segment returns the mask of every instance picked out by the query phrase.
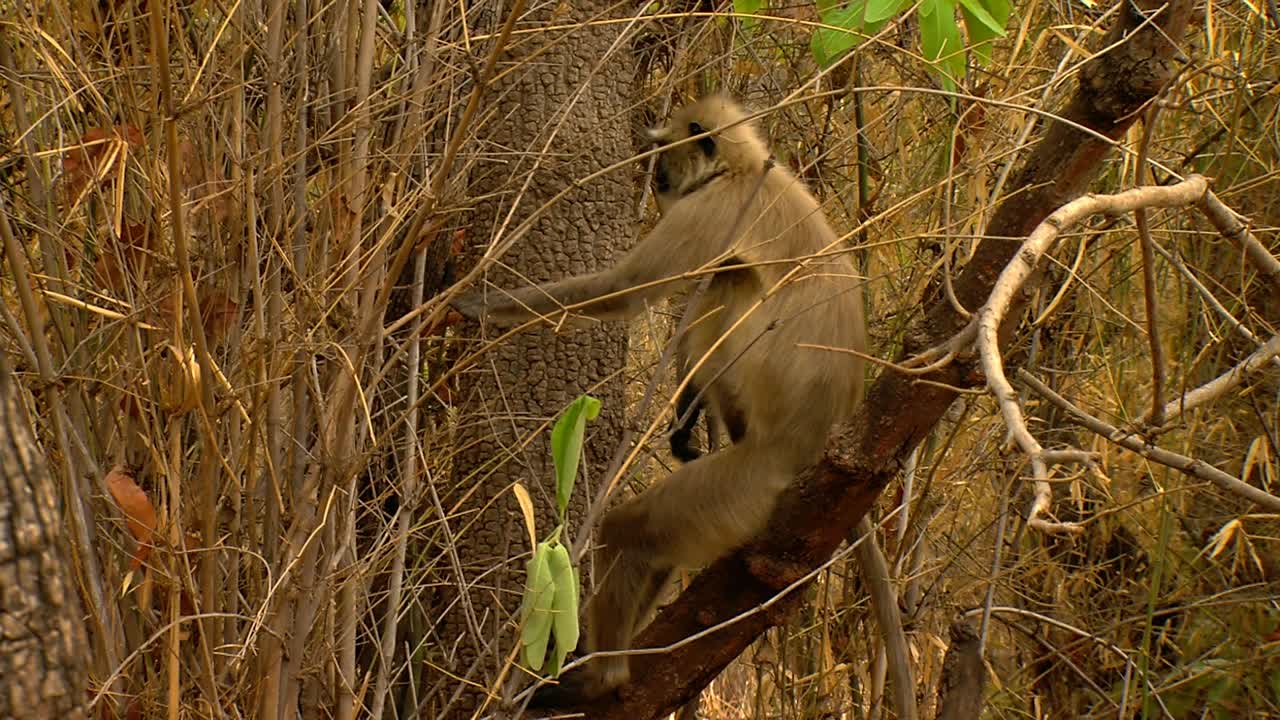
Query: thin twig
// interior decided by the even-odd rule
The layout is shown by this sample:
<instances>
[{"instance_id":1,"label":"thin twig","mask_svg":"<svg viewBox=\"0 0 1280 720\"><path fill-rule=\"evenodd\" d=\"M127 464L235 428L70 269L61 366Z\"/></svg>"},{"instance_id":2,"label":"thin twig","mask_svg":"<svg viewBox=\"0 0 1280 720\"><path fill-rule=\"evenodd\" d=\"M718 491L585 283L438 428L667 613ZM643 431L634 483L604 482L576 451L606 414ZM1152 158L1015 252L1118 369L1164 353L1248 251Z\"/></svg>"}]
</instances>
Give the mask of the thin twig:
<instances>
[{"instance_id":1,"label":"thin twig","mask_svg":"<svg viewBox=\"0 0 1280 720\"><path fill-rule=\"evenodd\" d=\"M1189 410L1225 396L1230 391L1240 386L1251 376L1267 365L1271 365L1280 353L1280 335L1276 335L1231 369L1200 386L1183 394L1163 407L1161 415L1165 419L1177 417ZM1147 420L1151 425L1155 425L1154 421Z\"/></svg>"},{"instance_id":2,"label":"thin twig","mask_svg":"<svg viewBox=\"0 0 1280 720\"><path fill-rule=\"evenodd\" d=\"M1053 391L1025 370L1018 370L1018 377L1039 394L1072 416L1078 424L1096 433L1111 442L1126 448L1152 461L1209 482L1228 492L1255 503L1270 513L1280 513L1280 497L1268 493L1222 471L1200 460L1159 448L1140 439L1131 432L1117 428L1085 412Z\"/></svg>"},{"instance_id":3,"label":"thin twig","mask_svg":"<svg viewBox=\"0 0 1280 720\"><path fill-rule=\"evenodd\" d=\"M1160 335L1155 278L1153 241L1145 207L1137 207L1134 212L1135 221L1140 241L1143 266L1143 286L1148 342L1151 354L1152 378L1150 421L1155 427L1164 423L1165 358ZM1144 131L1139 145L1135 171L1137 186L1143 186L1148 173L1146 169L1150 143L1158 117L1160 105L1155 102L1148 111L1144 120Z\"/></svg>"},{"instance_id":4,"label":"thin twig","mask_svg":"<svg viewBox=\"0 0 1280 720\"><path fill-rule=\"evenodd\" d=\"M1212 192L1207 192L1197 205L1222 236L1241 246L1246 256L1264 278L1280 292L1280 262L1252 233L1244 222Z\"/></svg>"},{"instance_id":5,"label":"thin twig","mask_svg":"<svg viewBox=\"0 0 1280 720\"><path fill-rule=\"evenodd\" d=\"M899 719L915 720L920 716L915 697L916 683L898 601L886 559L876 540L874 527L869 517L865 516L858 522L853 538L860 567L871 598L873 610L887 657L888 672L892 680L894 709ZM905 518L899 518L899 524L905 524ZM905 503L898 508L906 508Z\"/></svg>"}]
</instances>

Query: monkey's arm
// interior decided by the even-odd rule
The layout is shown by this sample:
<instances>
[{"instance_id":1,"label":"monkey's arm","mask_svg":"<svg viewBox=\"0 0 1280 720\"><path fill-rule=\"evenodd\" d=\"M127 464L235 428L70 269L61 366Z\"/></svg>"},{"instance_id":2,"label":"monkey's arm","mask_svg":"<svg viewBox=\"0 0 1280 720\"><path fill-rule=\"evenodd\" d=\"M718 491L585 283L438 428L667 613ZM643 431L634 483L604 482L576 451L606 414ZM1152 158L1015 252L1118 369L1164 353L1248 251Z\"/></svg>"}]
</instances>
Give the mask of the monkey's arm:
<instances>
[{"instance_id":1,"label":"monkey's arm","mask_svg":"<svg viewBox=\"0 0 1280 720\"><path fill-rule=\"evenodd\" d=\"M652 232L610 269L537 286L508 290L493 289L465 294L451 303L459 313L471 319L483 318L500 325L516 324L538 317L559 320L556 315L571 307L574 314L597 320L625 319L638 313L648 304L675 292L687 281L689 273L716 262L727 251L728 237L722 228L714 227L708 232L688 208L679 203L665 215Z\"/></svg>"},{"instance_id":2,"label":"monkey's arm","mask_svg":"<svg viewBox=\"0 0 1280 720\"><path fill-rule=\"evenodd\" d=\"M509 290L494 288L461 296L452 301L452 306L465 317L475 320L482 318L499 325L515 324L537 317L546 317L556 323L562 318L553 317L571 306L610 295L614 284L606 271L566 279L558 282ZM617 303L606 300L599 300L590 306L573 310L575 314L603 320L626 316L613 310Z\"/></svg>"}]
</instances>

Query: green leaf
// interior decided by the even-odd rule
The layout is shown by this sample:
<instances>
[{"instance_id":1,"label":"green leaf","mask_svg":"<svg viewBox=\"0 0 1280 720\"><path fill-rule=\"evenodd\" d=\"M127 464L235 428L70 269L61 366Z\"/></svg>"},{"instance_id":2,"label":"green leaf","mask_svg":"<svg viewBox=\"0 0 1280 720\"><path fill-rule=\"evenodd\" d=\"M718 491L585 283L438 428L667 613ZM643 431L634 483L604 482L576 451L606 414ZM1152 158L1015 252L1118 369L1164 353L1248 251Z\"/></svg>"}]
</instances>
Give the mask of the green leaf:
<instances>
[{"instance_id":1,"label":"green leaf","mask_svg":"<svg viewBox=\"0 0 1280 720\"><path fill-rule=\"evenodd\" d=\"M567 653L577 646L579 638L578 612L579 608L579 584L575 570L571 563L569 551L564 545L557 543L551 547L549 555L549 566L554 585L553 620L552 628L555 644L548 673L553 677L557 676Z\"/></svg>"},{"instance_id":2,"label":"green leaf","mask_svg":"<svg viewBox=\"0 0 1280 720\"><path fill-rule=\"evenodd\" d=\"M842 9L833 9L820 13L821 22L839 29L825 27L816 29L811 38L811 52L819 65L824 68L829 67L841 58L845 53L866 41L868 36L864 27L865 0L855 0Z\"/></svg>"},{"instance_id":3,"label":"green leaf","mask_svg":"<svg viewBox=\"0 0 1280 720\"><path fill-rule=\"evenodd\" d=\"M1001 29L1003 30L1011 14L1011 5L1010 0L980 0L989 13L996 19Z\"/></svg>"},{"instance_id":4,"label":"green leaf","mask_svg":"<svg viewBox=\"0 0 1280 720\"><path fill-rule=\"evenodd\" d=\"M734 0L733 5L735 13L747 15L756 15L764 8L766 4L764 0ZM760 21L757 18L747 17L745 18L740 18L744 31L751 32L756 28Z\"/></svg>"},{"instance_id":5,"label":"green leaf","mask_svg":"<svg viewBox=\"0 0 1280 720\"><path fill-rule=\"evenodd\" d=\"M995 37L1002 37L1006 34L1004 29L1010 15L1011 9L1008 0L959 0L972 53L983 65L990 64L992 41Z\"/></svg>"},{"instance_id":6,"label":"green leaf","mask_svg":"<svg viewBox=\"0 0 1280 720\"><path fill-rule=\"evenodd\" d=\"M854 0L848 3L830 2L817 2L822 24L830 26L817 29L811 39L811 51L816 61L824 68L829 67L840 59L849 51L859 46L883 28L885 24L911 4L912 0Z\"/></svg>"},{"instance_id":7,"label":"green leaf","mask_svg":"<svg viewBox=\"0 0 1280 720\"><path fill-rule=\"evenodd\" d=\"M924 0L919 7L921 40L923 56L934 64L934 69L940 77L944 88L953 91L957 88L956 79L963 76L965 68L965 60L959 28L955 18L956 0Z\"/></svg>"},{"instance_id":8,"label":"green leaf","mask_svg":"<svg viewBox=\"0 0 1280 720\"><path fill-rule=\"evenodd\" d=\"M896 16L909 4L911 0L866 0L866 11L863 19L865 24L872 25L886 21Z\"/></svg>"},{"instance_id":9,"label":"green leaf","mask_svg":"<svg viewBox=\"0 0 1280 720\"><path fill-rule=\"evenodd\" d=\"M594 420L598 416L601 405L599 400L586 394L577 398L565 411L554 426L551 437L551 446L556 473L556 493L558 513L562 521L572 492L580 460L586 421Z\"/></svg>"},{"instance_id":10,"label":"green leaf","mask_svg":"<svg viewBox=\"0 0 1280 720\"><path fill-rule=\"evenodd\" d=\"M521 619L522 623L521 642L524 649L526 665L535 671L540 670L544 662L553 622L554 583L550 565L550 546L546 541L538 545L528 563L525 593L522 603Z\"/></svg>"},{"instance_id":11,"label":"green leaf","mask_svg":"<svg viewBox=\"0 0 1280 720\"><path fill-rule=\"evenodd\" d=\"M959 0L962 9L965 13L967 25L970 21L970 16L995 36L1002 36L1004 32L1004 19L998 20L990 13L981 0Z\"/></svg>"}]
</instances>

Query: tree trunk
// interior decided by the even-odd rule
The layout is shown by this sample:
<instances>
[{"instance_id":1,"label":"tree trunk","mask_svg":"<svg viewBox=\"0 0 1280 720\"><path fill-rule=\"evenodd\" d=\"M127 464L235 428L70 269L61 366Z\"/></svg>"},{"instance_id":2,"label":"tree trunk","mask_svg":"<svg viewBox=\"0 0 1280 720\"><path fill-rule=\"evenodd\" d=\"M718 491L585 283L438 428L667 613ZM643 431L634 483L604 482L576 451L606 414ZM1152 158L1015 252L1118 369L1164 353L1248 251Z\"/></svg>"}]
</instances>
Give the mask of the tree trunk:
<instances>
[{"instance_id":1,"label":"tree trunk","mask_svg":"<svg viewBox=\"0 0 1280 720\"><path fill-rule=\"evenodd\" d=\"M987 680L987 671L983 661L980 641L974 628L962 620L956 620L950 628L951 643L945 656L942 674L938 691L938 707L937 720L976 720L981 714Z\"/></svg>"},{"instance_id":2,"label":"tree trunk","mask_svg":"<svg viewBox=\"0 0 1280 720\"><path fill-rule=\"evenodd\" d=\"M578 395L588 393L603 401L602 414L589 426L582 473L570 507L569 532L579 532L583 512L619 442L625 406L621 373L628 345L625 326L615 323L574 331L535 330L509 338L487 352L463 378L459 437L454 484L440 490L458 561L446 570L441 607L448 608L439 635L445 645L443 663L455 676L437 683L432 717L470 717L484 695L470 690L453 697L462 684L492 689L517 638L513 619L523 585L528 536L509 487L520 481L534 496L540 540L554 528L553 468L549 447L549 424ZM485 91L484 109L490 122L479 130L480 157L469 189L472 197L482 198L467 231L467 254L476 258L495 237L502 237L575 180L634 155L629 114L633 76L629 47L613 47L622 31L618 25L587 25L571 31L517 36L498 67L499 74L526 63ZM634 176L617 171L576 189L542 215L533 230L502 256L485 280L506 288L605 268L633 241ZM515 29L554 24L563 27L597 17L607 2L575 2L529 12ZM496 17L490 27L499 27L506 17ZM474 336L475 325L461 331Z\"/></svg>"},{"instance_id":3,"label":"tree trunk","mask_svg":"<svg viewBox=\"0 0 1280 720\"><path fill-rule=\"evenodd\" d=\"M89 689L86 668L88 646L79 603L71 584L66 549L61 542L66 530L60 524L54 482L37 447L8 369L0 356L0 679L0 718L84 718L86 695Z\"/></svg>"}]
</instances>

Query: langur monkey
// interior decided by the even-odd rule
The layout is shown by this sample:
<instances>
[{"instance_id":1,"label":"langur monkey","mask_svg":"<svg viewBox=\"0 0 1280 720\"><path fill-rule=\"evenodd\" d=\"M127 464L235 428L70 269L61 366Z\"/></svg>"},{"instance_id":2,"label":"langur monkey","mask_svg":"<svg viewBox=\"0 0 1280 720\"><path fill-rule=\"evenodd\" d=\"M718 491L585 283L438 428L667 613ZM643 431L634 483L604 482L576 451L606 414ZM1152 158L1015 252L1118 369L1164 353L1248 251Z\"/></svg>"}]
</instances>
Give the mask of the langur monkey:
<instances>
[{"instance_id":1,"label":"langur monkey","mask_svg":"<svg viewBox=\"0 0 1280 720\"><path fill-rule=\"evenodd\" d=\"M769 148L736 102L717 94L677 110L665 126L649 131L649 139L661 148L654 175L654 190L661 217L654 229L610 269L533 287L475 292L455 299L453 307L466 317L508 326L541 317L556 327L565 321L616 320L631 317L660 299L694 287L709 272L713 279L691 300L692 323L680 339L682 372L693 369L690 386L701 390L700 404L726 428L733 444L680 466L673 474L608 512L600 528L595 568L604 575L588 608L586 651L625 650L676 568L705 566L763 530L779 495L800 471L820 459L830 427L851 417L863 393L863 360L847 350L866 351L862 293L852 260L807 188L787 169L771 166ZM560 688L591 700L630 680L626 656L613 656L589 662L577 688Z\"/></svg>"}]
</instances>

